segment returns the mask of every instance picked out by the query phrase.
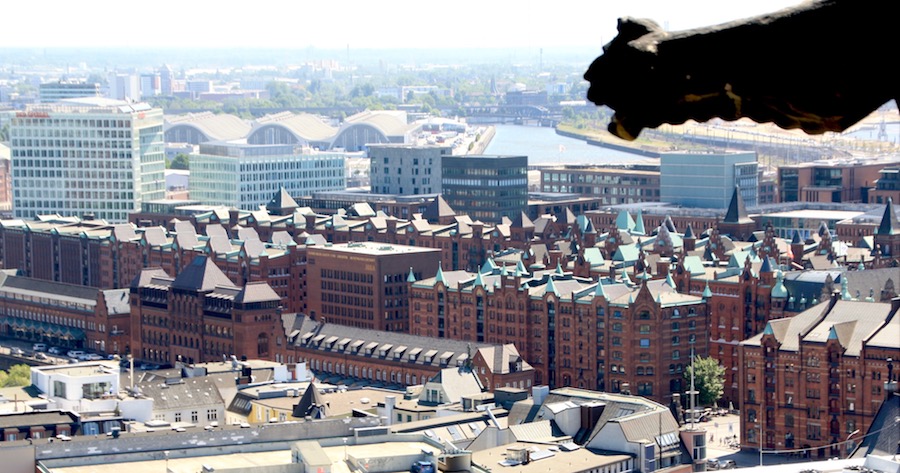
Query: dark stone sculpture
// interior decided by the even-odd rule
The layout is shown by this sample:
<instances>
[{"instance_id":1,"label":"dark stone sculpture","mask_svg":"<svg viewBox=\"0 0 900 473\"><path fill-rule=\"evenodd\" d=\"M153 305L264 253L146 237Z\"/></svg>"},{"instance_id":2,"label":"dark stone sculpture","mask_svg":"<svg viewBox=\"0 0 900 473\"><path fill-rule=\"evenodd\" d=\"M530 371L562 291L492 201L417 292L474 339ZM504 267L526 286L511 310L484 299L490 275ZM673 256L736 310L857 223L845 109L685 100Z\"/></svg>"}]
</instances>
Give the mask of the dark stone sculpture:
<instances>
[{"instance_id":1,"label":"dark stone sculpture","mask_svg":"<svg viewBox=\"0 0 900 473\"><path fill-rule=\"evenodd\" d=\"M591 83L587 98L598 105L607 105L616 111L608 130L620 138L634 140L644 128L654 128L664 123L680 124L690 119L702 122L717 117L731 121L745 116L759 123L772 122L785 129L799 128L809 134L845 130L890 100L900 97L900 81L895 71L900 43L900 0L824 0L811 2L769 14L714 26L670 33L663 30L651 20L622 17L618 23L618 35L603 48L604 53L595 60L583 77Z\"/></svg>"}]
</instances>

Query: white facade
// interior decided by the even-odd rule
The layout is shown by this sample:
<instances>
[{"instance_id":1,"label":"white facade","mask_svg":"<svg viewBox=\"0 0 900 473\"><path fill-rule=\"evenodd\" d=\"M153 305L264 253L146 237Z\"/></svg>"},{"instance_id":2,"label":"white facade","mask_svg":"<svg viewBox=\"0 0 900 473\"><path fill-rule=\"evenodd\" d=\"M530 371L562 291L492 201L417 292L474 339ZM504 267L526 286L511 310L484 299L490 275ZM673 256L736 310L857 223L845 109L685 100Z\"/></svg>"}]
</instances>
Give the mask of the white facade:
<instances>
[{"instance_id":1,"label":"white facade","mask_svg":"<svg viewBox=\"0 0 900 473\"><path fill-rule=\"evenodd\" d=\"M108 80L109 86L109 90L108 94L110 98L117 100L124 100L134 102L141 100L141 85L139 76L132 74L123 74L111 73Z\"/></svg>"},{"instance_id":2,"label":"white facade","mask_svg":"<svg viewBox=\"0 0 900 473\"><path fill-rule=\"evenodd\" d=\"M31 379L34 386L46 395L51 408L83 413L113 412L118 410L123 418L145 421L151 419L153 403L152 399L136 399L128 397L119 398L119 374L117 366L99 362L87 362L68 365L36 367L31 367Z\"/></svg>"},{"instance_id":3,"label":"white facade","mask_svg":"<svg viewBox=\"0 0 900 473\"><path fill-rule=\"evenodd\" d=\"M191 199L209 205L223 205L248 210L258 210L261 205L265 205L283 186L291 197L311 196L314 192L344 190L346 186L345 155L339 153L321 152L305 148L298 148L292 145L250 145L243 142L213 142L200 145L200 153L191 157L191 170L189 184Z\"/></svg>"},{"instance_id":4,"label":"white facade","mask_svg":"<svg viewBox=\"0 0 900 473\"><path fill-rule=\"evenodd\" d=\"M95 217L112 222L125 222L130 212L140 211L142 202L165 198L165 169L162 110L143 103L130 103L102 98L67 99L53 104L34 105L16 114L11 123L11 137L14 215L28 220L39 214L83 215L91 212Z\"/></svg>"}]
</instances>

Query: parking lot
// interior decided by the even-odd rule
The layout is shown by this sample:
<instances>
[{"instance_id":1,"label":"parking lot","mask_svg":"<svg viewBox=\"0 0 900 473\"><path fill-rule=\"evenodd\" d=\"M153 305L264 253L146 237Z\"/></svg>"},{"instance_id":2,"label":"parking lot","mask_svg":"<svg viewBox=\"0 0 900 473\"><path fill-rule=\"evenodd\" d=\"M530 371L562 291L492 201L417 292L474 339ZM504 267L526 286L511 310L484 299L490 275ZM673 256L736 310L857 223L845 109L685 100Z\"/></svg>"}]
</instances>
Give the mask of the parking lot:
<instances>
[{"instance_id":1,"label":"parking lot","mask_svg":"<svg viewBox=\"0 0 900 473\"><path fill-rule=\"evenodd\" d=\"M80 353L71 353L74 357L70 355L70 350L45 344L40 342L36 343L6 338L0 338L0 354L9 355L15 357L20 357L41 363L52 364L67 364L73 362L72 360L81 361L88 361L106 359L103 355L86 352L83 350L75 350Z\"/></svg>"}]
</instances>

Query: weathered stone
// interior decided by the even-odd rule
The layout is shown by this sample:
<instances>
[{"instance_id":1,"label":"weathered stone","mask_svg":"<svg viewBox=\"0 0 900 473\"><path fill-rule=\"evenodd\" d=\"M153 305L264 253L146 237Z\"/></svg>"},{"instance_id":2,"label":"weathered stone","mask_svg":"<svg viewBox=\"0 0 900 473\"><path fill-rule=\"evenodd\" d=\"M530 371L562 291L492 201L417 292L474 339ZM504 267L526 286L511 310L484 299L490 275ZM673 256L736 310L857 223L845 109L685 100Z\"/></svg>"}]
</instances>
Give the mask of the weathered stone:
<instances>
[{"instance_id":1,"label":"weathered stone","mask_svg":"<svg viewBox=\"0 0 900 473\"><path fill-rule=\"evenodd\" d=\"M806 3L766 15L709 27L669 33L649 19L620 18L618 25L619 34L603 48L604 53L596 59L584 75L591 84L587 98L598 105L607 105L616 111L608 131L621 138L633 141L644 128L654 128L664 123L680 124L690 119L702 122L716 117L729 120L746 117L760 123L772 122L785 129L799 128L810 134L845 130L890 100L900 96L900 83L895 72L898 44L896 25L900 18L900 2L867 0L826 0Z\"/></svg>"}]
</instances>

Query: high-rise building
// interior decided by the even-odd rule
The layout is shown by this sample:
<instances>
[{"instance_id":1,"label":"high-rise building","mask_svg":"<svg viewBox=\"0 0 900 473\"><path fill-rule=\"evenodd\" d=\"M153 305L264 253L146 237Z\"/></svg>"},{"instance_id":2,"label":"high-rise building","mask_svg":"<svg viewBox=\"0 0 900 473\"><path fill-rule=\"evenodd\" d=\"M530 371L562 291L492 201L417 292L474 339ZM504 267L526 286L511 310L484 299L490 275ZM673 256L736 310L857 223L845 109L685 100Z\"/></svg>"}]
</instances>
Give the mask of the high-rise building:
<instances>
[{"instance_id":1,"label":"high-rise building","mask_svg":"<svg viewBox=\"0 0 900 473\"><path fill-rule=\"evenodd\" d=\"M100 84L74 81L59 81L41 84L39 85L39 101L42 103L51 103L66 99L86 97L97 97L101 96Z\"/></svg>"},{"instance_id":2,"label":"high-rise building","mask_svg":"<svg viewBox=\"0 0 900 473\"><path fill-rule=\"evenodd\" d=\"M191 198L210 205L226 205L248 210L258 210L260 205L264 205L283 187L290 196L307 196L315 192L344 189L346 180L345 173L345 158L343 154L317 151L292 145L251 145L242 140L231 142L211 142L201 144L199 154L191 158L190 193Z\"/></svg>"},{"instance_id":3,"label":"high-rise building","mask_svg":"<svg viewBox=\"0 0 900 473\"><path fill-rule=\"evenodd\" d=\"M140 88L142 97L153 97L161 94L161 80L160 73L148 73L140 75Z\"/></svg>"},{"instance_id":4,"label":"high-rise building","mask_svg":"<svg viewBox=\"0 0 900 473\"><path fill-rule=\"evenodd\" d=\"M379 145L369 145L371 192L379 194L409 195L430 194L436 194L441 192L441 169L442 157L451 154L452 148L443 146L419 146L400 144L381 144Z\"/></svg>"},{"instance_id":5,"label":"high-rise building","mask_svg":"<svg viewBox=\"0 0 900 473\"><path fill-rule=\"evenodd\" d=\"M91 215L114 222L127 222L129 212L141 211L141 202L165 198L163 122L163 111L144 103L132 103L98 97L65 100L52 104L33 105L16 114L11 123L10 136L14 216L32 219L36 214Z\"/></svg>"},{"instance_id":6,"label":"high-rise building","mask_svg":"<svg viewBox=\"0 0 900 473\"><path fill-rule=\"evenodd\" d=\"M133 74L112 73L109 77L109 90L108 94L109 98L119 100L132 101L136 102L141 100L141 91L140 76Z\"/></svg>"},{"instance_id":7,"label":"high-rise building","mask_svg":"<svg viewBox=\"0 0 900 473\"><path fill-rule=\"evenodd\" d=\"M670 152L660 154L660 201L690 207L716 209L722 209L728 206L735 187L740 188L742 199L748 207L758 206L758 166L756 152L697 153Z\"/></svg>"},{"instance_id":8,"label":"high-rise building","mask_svg":"<svg viewBox=\"0 0 900 473\"><path fill-rule=\"evenodd\" d=\"M473 219L488 223L500 223L503 217L515 218L527 209L528 193L527 156L466 155L464 156L444 156L442 160L442 192L448 204L459 213L468 215Z\"/></svg>"},{"instance_id":9,"label":"high-rise building","mask_svg":"<svg viewBox=\"0 0 900 473\"><path fill-rule=\"evenodd\" d=\"M162 65L157 71L159 75L160 83L160 93L164 96L172 96L174 89L175 76L171 67L167 65Z\"/></svg>"}]
</instances>

